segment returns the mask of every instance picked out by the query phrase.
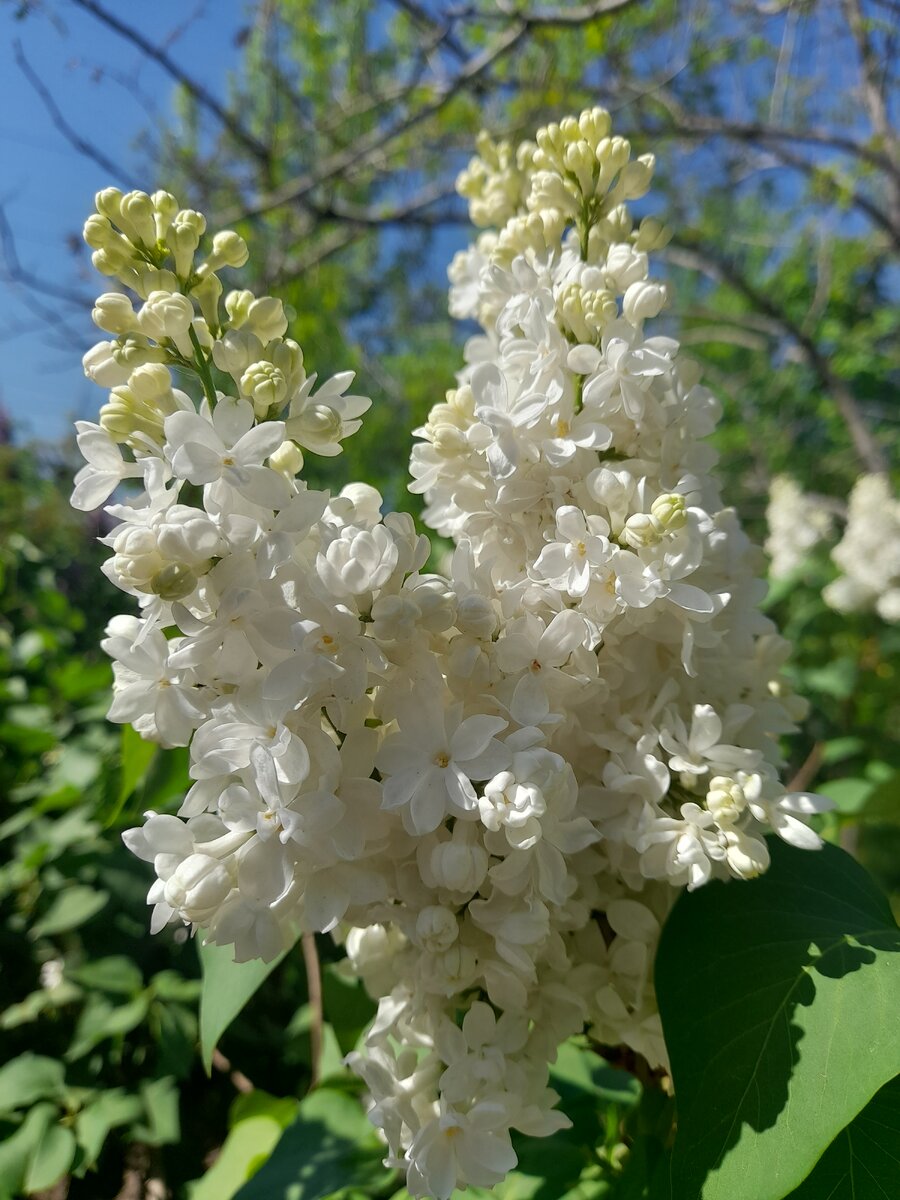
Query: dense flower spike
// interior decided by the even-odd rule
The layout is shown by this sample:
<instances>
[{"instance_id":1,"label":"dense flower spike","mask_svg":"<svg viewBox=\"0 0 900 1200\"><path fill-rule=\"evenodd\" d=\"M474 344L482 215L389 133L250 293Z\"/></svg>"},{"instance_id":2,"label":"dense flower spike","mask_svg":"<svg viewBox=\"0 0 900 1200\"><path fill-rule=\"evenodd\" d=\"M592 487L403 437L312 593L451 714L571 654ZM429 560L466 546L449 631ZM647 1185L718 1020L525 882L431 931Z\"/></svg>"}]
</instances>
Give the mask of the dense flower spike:
<instances>
[{"instance_id":1,"label":"dense flower spike","mask_svg":"<svg viewBox=\"0 0 900 1200\"><path fill-rule=\"evenodd\" d=\"M842 537L831 549L831 557L841 574L823 589L822 599L837 612L874 612L886 622L900 622L900 503L887 474L863 474L856 479L845 510L840 503L823 497L804 494L796 482L785 476L776 477L772 482L766 515L769 528L766 549L771 559L770 572L773 578L782 578L801 568L811 551L821 542L834 540L835 515L839 512L845 521Z\"/></svg>"},{"instance_id":2,"label":"dense flower spike","mask_svg":"<svg viewBox=\"0 0 900 1200\"><path fill-rule=\"evenodd\" d=\"M239 236L221 232L198 262L206 221L165 194L102 192L85 232L99 268L138 295L138 309L120 292L100 297L94 319L112 336L85 356L86 373L114 391L97 424L78 429L85 460L72 501L83 508L102 504L125 479L144 487L114 506L109 578L139 600L141 615L116 617L104 645L116 663L113 716L166 745L190 745L192 785L177 816L152 813L125 841L154 868L152 929L180 920L244 958L273 958L303 930L334 931L380 1008L362 1051L350 1057L370 1090L370 1114L414 1195L446 1199L457 1185L491 1186L516 1164L510 1132L543 1137L567 1125L547 1078L560 1041L586 1028L601 1044L626 1044L656 1066L667 1061L651 982L655 941L679 888L766 870L766 830L806 848L819 844L806 820L823 802L783 792L776 736L793 725L777 675L785 647L758 610L760 557L720 501L706 444L718 407L672 339L643 333L666 302L666 288L649 278L647 254L667 236L655 219L634 227L624 203L648 191L653 157L634 159L601 109L544 129L518 150L485 137L460 184L484 233L451 267L453 312L482 321L457 387L433 409L413 455L414 488L427 496L429 524L456 543L448 578L425 570L430 545L400 513L382 517L379 494L359 483L330 498L297 479L303 451L336 455L368 406L342 374L315 388L276 299L223 291L216 272L247 258ZM199 409L172 383L171 368L196 375L205 393Z\"/></svg>"}]
</instances>

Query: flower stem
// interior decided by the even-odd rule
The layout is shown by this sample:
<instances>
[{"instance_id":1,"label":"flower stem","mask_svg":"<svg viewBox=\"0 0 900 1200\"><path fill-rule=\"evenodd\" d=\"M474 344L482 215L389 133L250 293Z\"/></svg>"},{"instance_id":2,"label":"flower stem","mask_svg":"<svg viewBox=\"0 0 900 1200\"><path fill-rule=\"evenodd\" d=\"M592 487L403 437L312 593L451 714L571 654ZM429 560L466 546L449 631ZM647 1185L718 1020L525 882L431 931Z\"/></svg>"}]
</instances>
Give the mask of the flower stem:
<instances>
[{"instance_id":1,"label":"flower stem","mask_svg":"<svg viewBox=\"0 0 900 1200\"><path fill-rule=\"evenodd\" d=\"M211 411L215 406L217 397L209 367L209 361L204 354L195 330L192 325L188 330L190 340L194 349L194 361L206 395Z\"/></svg>"}]
</instances>

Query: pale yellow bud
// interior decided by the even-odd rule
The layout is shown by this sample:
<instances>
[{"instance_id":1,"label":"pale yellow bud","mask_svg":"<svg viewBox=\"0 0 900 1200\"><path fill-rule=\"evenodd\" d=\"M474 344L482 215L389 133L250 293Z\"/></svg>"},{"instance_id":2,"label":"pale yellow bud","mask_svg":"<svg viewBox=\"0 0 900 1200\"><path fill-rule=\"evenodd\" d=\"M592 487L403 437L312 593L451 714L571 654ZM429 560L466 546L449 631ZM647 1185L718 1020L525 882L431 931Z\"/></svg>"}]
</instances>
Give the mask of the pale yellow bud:
<instances>
[{"instance_id":1,"label":"pale yellow bud","mask_svg":"<svg viewBox=\"0 0 900 1200\"><path fill-rule=\"evenodd\" d=\"M677 493L662 494L651 504L651 515L658 521L664 532L670 533L686 527L688 516L684 497Z\"/></svg>"},{"instance_id":2,"label":"pale yellow bud","mask_svg":"<svg viewBox=\"0 0 900 1200\"><path fill-rule=\"evenodd\" d=\"M719 825L732 824L738 819L747 806L747 799L741 785L731 777L715 776L710 780L706 801L706 807L713 815Z\"/></svg>"},{"instance_id":3,"label":"pale yellow bud","mask_svg":"<svg viewBox=\"0 0 900 1200\"><path fill-rule=\"evenodd\" d=\"M211 273L192 289L191 295L198 303L207 325L219 329L219 300L223 290L221 282L216 275Z\"/></svg>"},{"instance_id":4,"label":"pale yellow bud","mask_svg":"<svg viewBox=\"0 0 900 1200\"><path fill-rule=\"evenodd\" d=\"M270 411L282 405L287 395L287 384L283 372L271 362L259 361L249 365L241 376L240 385L241 393L252 400L256 416L261 419L266 417Z\"/></svg>"},{"instance_id":5,"label":"pale yellow bud","mask_svg":"<svg viewBox=\"0 0 900 1200\"><path fill-rule=\"evenodd\" d=\"M289 480L293 480L303 468L304 460L302 450L292 441L286 440L269 456L268 465L285 476Z\"/></svg>"},{"instance_id":6,"label":"pale yellow bud","mask_svg":"<svg viewBox=\"0 0 900 1200\"><path fill-rule=\"evenodd\" d=\"M177 199L167 192L161 190L154 193L151 198L154 210L154 218L157 242L165 242L174 219L179 209Z\"/></svg>"},{"instance_id":7,"label":"pale yellow bud","mask_svg":"<svg viewBox=\"0 0 900 1200\"><path fill-rule=\"evenodd\" d=\"M232 290L226 295L224 303L231 326L235 329L242 328L248 320L251 307L255 300L254 294L248 290Z\"/></svg>"},{"instance_id":8,"label":"pale yellow bud","mask_svg":"<svg viewBox=\"0 0 900 1200\"><path fill-rule=\"evenodd\" d=\"M662 529L656 518L649 514L637 513L629 517L620 535L619 540L634 550L638 550L656 545L660 541L662 534Z\"/></svg>"},{"instance_id":9,"label":"pale yellow bud","mask_svg":"<svg viewBox=\"0 0 900 1200\"><path fill-rule=\"evenodd\" d=\"M212 347L212 356L216 367L230 375L237 381L252 361L256 362L263 357L263 346L259 338L246 329L229 329L223 338L216 340Z\"/></svg>"},{"instance_id":10,"label":"pale yellow bud","mask_svg":"<svg viewBox=\"0 0 900 1200\"><path fill-rule=\"evenodd\" d=\"M236 232L229 230L225 230L216 234L213 239L212 251L204 264L205 271L215 271L223 267L239 268L246 264L249 254L248 248L245 240Z\"/></svg>"},{"instance_id":11,"label":"pale yellow bud","mask_svg":"<svg viewBox=\"0 0 900 1200\"><path fill-rule=\"evenodd\" d=\"M175 601L183 598L191 594L197 586L197 576L193 570L184 563L169 563L154 574L150 579L147 585L148 591L167 601Z\"/></svg>"},{"instance_id":12,"label":"pale yellow bud","mask_svg":"<svg viewBox=\"0 0 900 1200\"><path fill-rule=\"evenodd\" d=\"M95 196L95 206L98 213L112 221L118 223L120 216L120 207L123 194L119 188L109 187L97 192Z\"/></svg>"},{"instance_id":13,"label":"pale yellow bud","mask_svg":"<svg viewBox=\"0 0 900 1200\"><path fill-rule=\"evenodd\" d=\"M141 331L147 336L159 342L165 339L177 339L187 332L194 318L195 312L190 299L176 292L152 291L137 316Z\"/></svg>"},{"instance_id":14,"label":"pale yellow bud","mask_svg":"<svg viewBox=\"0 0 900 1200\"><path fill-rule=\"evenodd\" d=\"M623 315L630 324L637 325L644 320L655 317L663 308L667 301L667 293L665 285L655 283L648 281L641 281L630 284L623 299Z\"/></svg>"},{"instance_id":15,"label":"pale yellow bud","mask_svg":"<svg viewBox=\"0 0 900 1200\"><path fill-rule=\"evenodd\" d=\"M156 240L156 228L154 207L150 196L141 191L131 191L120 198L118 225L133 243L153 248Z\"/></svg>"},{"instance_id":16,"label":"pale yellow bud","mask_svg":"<svg viewBox=\"0 0 900 1200\"><path fill-rule=\"evenodd\" d=\"M117 235L108 218L100 214L96 213L89 216L85 222L83 229L83 239L88 246L95 250L105 249L107 245L116 241Z\"/></svg>"},{"instance_id":17,"label":"pale yellow bud","mask_svg":"<svg viewBox=\"0 0 900 1200\"><path fill-rule=\"evenodd\" d=\"M663 248L671 238L671 232L657 219L653 217L646 217L641 221L635 243L636 250L647 252L652 252Z\"/></svg>"},{"instance_id":18,"label":"pale yellow bud","mask_svg":"<svg viewBox=\"0 0 900 1200\"><path fill-rule=\"evenodd\" d=\"M206 221L202 214L191 210L180 210L174 217L166 239L175 259L175 271L179 277L186 278L191 274L194 253L199 245L200 239L206 228Z\"/></svg>"},{"instance_id":19,"label":"pale yellow bud","mask_svg":"<svg viewBox=\"0 0 900 1200\"><path fill-rule=\"evenodd\" d=\"M91 315L94 322L97 326L105 331L118 335L130 333L136 328L136 316L131 302L123 293L102 293L97 299Z\"/></svg>"},{"instance_id":20,"label":"pale yellow bud","mask_svg":"<svg viewBox=\"0 0 900 1200\"><path fill-rule=\"evenodd\" d=\"M649 154L640 157L626 165L622 172L617 190L619 197L625 200L640 198L646 194L651 184L655 166L655 155Z\"/></svg>"},{"instance_id":21,"label":"pale yellow bud","mask_svg":"<svg viewBox=\"0 0 900 1200\"><path fill-rule=\"evenodd\" d=\"M175 274L170 270L138 264L134 270L135 280L131 285L141 298L147 300L153 292L176 294L180 291L179 282Z\"/></svg>"}]
</instances>

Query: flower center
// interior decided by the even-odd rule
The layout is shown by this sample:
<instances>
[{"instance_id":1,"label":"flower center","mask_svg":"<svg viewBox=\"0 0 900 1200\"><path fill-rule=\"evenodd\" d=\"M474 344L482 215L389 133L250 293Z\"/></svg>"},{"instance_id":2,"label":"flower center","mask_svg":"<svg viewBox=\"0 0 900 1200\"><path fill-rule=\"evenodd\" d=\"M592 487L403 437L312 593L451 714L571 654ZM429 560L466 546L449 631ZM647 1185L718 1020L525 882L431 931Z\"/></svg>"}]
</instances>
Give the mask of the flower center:
<instances>
[{"instance_id":1,"label":"flower center","mask_svg":"<svg viewBox=\"0 0 900 1200\"><path fill-rule=\"evenodd\" d=\"M450 757L448 753L444 751L436 753L434 760L435 765L441 768L445 768L449 765Z\"/></svg>"}]
</instances>

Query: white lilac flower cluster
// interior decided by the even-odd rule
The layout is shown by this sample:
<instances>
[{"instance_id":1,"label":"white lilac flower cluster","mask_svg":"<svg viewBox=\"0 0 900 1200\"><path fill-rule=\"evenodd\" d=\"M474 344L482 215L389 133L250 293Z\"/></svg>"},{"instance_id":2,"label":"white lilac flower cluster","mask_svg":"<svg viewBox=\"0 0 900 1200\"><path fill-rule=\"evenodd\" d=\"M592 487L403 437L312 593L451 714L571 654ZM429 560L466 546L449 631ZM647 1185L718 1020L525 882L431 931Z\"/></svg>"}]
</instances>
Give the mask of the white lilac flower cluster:
<instances>
[{"instance_id":1,"label":"white lilac flower cluster","mask_svg":"<svg viewBox=\"0 0 900 1200\"><path fill-rule=\"evenodd\" d=\"M432 412L413 456L414 488L426 494L430 524L455 542L449 579L425 570L429 547L406 515L381 516L378 493L359 483L330 498L297 479L304 451L334 455L367 406L342 374L314 389L277 299L223 291L216 272L247 257L238 235L220 232L197 262L204 220L163 194L103 192L85 231L98 267L136 293L101 296L94 319L114 337L86 355L87 373L113 390L99 423L78 426L86 464L77 478L75 505L101 505L123 479L142 490L115 505L107 574L140 604L140 616L117 616L104 643L116 666L112 717L167 745L190 745L192 785L177 816L151 813L125 842L154 868L152 929L181 921L244 958L272 958L303 931L334 931L379 1006L363 1052L351 1059L370 1091L370 1114L414 1195L447 1199L455 1186L496 1184L516 1163L510 1132L543 1137L567 1125L547 1076L560 1041L585 1029L600 1045L627 1045L657 1067L666 1063L651 974L659 929L680 888L765 871L767 830L809 849L819 844L806 819L821 803L779 785L777 738L799 710L777 677L786 648L759 612L761 559L719 499L707 444L718 407L669 337L645 337L642 324L662 308L666 290L648 277L647 253L665 237L653 219L634 229L624 203L646 192L654 163L609 133L609 116L598 109L545 129L519 151L487 140L459 183L485 233L452 266L454 312L481 320L458 385ZM172 384L171 368L194 373L204 385L200 410Z\"/></svg>"},{"instance_id":2,"label":"white lilac flower cluster","mask_svg":"<svg viewBox=\"0 0 900 1200\"><path fill-rule=\"evenodd\" d=\"M769 533L764 547L770 557L770 574L773 579L787 578L802 566L817 545L834 537L835 515L839 512L845 524L842 537L829 553L841 574L824 588L821 596L830 608L842 613L874 611L886 622L900 622L900 503L886 474L863 474L856 479L845 511L838 502L804 493L795 480L781 475L772 481L766 515Z\"/></svg>"},{"instance_id":3,"label":"white lilac flower cluster","mask_svg":"<svg viewBox=\"0 0 900 1200\"><path fill-rule=\"evenodd\" d=\"M846 526L841 540L832 550L831 557L843 573L823 590L823 599L838 612L875 610L882 619L891 623L900 622L900 503L886 474L866 474L857 479L849 498Z\"/></svg>"},{"instance_id":4,"label":"white lilac flower cluster","mask_svg":"<svg viewBox=\"0 0 900 1200\"><path fill-rule=\"evenodd\" d=\"M785 475L778 475L771 481L766 516L768 534L764 548L770 559L769 574L774 579L788 578L802 566L815 546L833 536L834 514L821 498L805 494L795 480Z\"/></svg>"}]
</instances>

